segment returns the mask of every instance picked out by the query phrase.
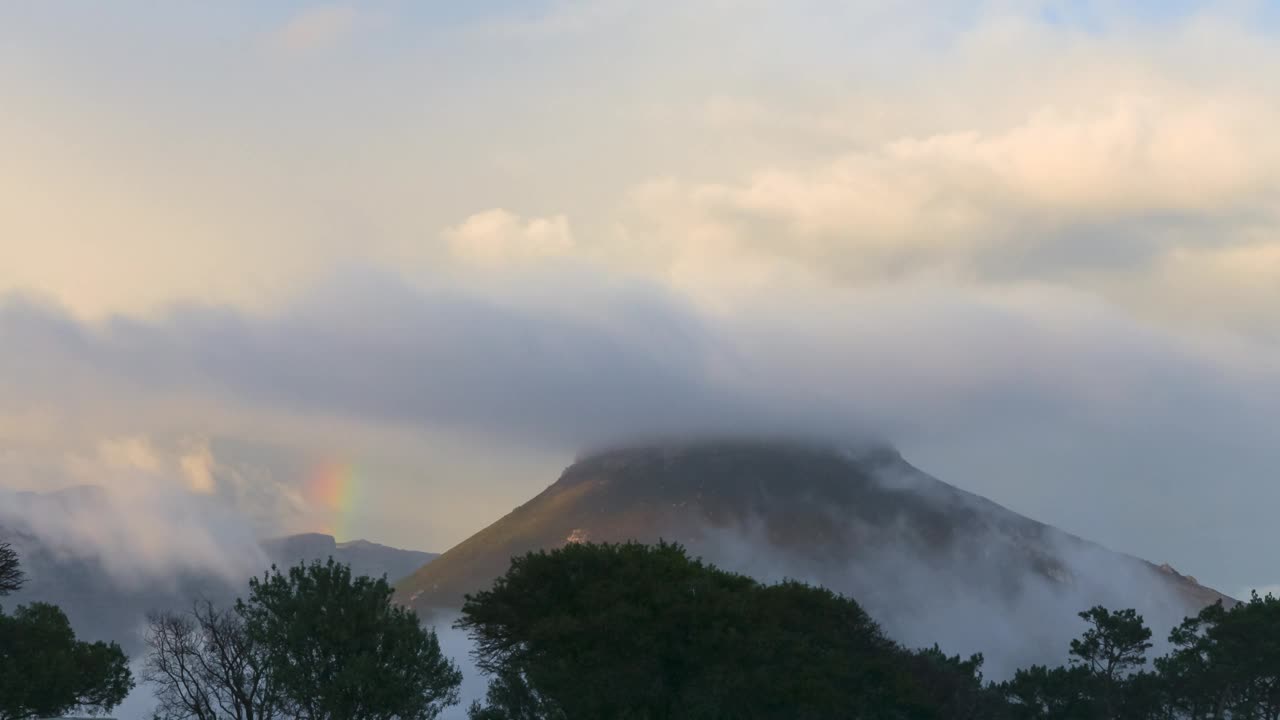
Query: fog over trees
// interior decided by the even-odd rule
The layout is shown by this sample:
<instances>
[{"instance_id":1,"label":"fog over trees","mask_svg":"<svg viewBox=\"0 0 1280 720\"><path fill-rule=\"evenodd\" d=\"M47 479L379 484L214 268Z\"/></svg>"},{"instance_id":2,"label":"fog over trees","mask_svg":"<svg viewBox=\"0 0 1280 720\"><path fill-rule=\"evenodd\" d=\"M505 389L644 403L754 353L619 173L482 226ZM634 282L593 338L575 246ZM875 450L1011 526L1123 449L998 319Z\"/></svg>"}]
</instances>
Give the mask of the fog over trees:
<instances>
[{"instance_id":1,"label":"fog over trees","mask_svg":"<svg viewBox=\"0 0 1280 720\"><path fill-rule=\"evenodd\" d=\"M1093 607L1078 613L1086 629L1067 646L1064 666L1027 666L999 683L984 678L982 655L962 657L940 647L910 648L892 640L854 598L793 580L767 584L705 563L676 543L579 543L519 555L489 588L469 595L455 626L472 638L474 666L489 681L486 695L464 710L471 720L810 718L846 717L871 720L1274 720L1280 717L1280 599L1256 595L1229 607L1220 601L1187 618L1168 635L1168 652L1152 659L1153 633L1136 610ZM331 559L274 570L250 581L245 597L223 608L203 599L184 612L153 612L149 617L141 679L156 696L156 720L432 720L458 704L462 673L412 610L393 604L387 580L364 577ZM52 604L34 602L0 614L0 720L29 720L72 712L105 713L117 707L135 683L119 645L77 641L63 612ZM12 578L21 578L17 556L10 553L4 569Z\"/></svg>"}]
</instances>

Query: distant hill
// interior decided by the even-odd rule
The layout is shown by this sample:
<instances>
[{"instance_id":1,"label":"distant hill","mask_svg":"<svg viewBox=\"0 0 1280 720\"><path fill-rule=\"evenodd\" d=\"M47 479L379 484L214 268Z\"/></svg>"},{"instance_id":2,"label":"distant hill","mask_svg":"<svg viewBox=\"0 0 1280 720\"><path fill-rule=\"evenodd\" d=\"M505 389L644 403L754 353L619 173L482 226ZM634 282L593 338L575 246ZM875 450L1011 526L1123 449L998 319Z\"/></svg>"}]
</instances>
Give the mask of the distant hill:
<instances>
[{"instance_id":1,"label":"distant hill","mask_svg":"<svg viewBox=\"0 0 1280 720\"><path fill-rule=\"evenodd\" d=\"M438 553L405 550L371 542L364 539L338 543L333 536L315 533L307 533L265 540L260 543L263 550L275 565L283 567L294 565L301 561L322 560L331 557L350 566L354 574L376 577L386 576L389 582L393 583L408 576L437 557Z\"/></svg>"},{"instance_id":2,"label":"distant hill","mask_svg":"<svg viewBox=\"0 0 1280 720\"><path fill-rule=\"evenodd\" d=\"M986 651L996 672L1065 653L1066 641L1077 632L1074 613L1095 603L1141 609L1162 637L1170 624L1225 596L1171 570L1099 546L1013 512L986 499L945 484L911 466L895 451L883 447L848 453L818 445L734 440L714 442L654 445L610 450L579 459L543 492L453 548L400 583L395 599L424 613L457 610L466 594L486 587L508 567L511 556L577 541L675 540L718 565L769 580L791 577L822 584L855 597L899 640L909 644L941 642L948 651Z\"/></svg>"},{"instance_id":3,"label":"distant hill","mask_svg":"<svg viewBox=\"0 0 1280 720\"><path fill-rule=\"evenodd\" d=\"M392 583L434 559L436 554L395 548L363 540L337 543L331 535L303 534L258 541L250 538L224 549L232 564L215 567L196 563L162 572L142 568L101 543L71 543L66 532L57 535L46 532L50 528L83 521L87 513L113 511L105 489L87 486L49 493L15 493L0 509L0 538L13 543L28 581L21 591L0 600L5 607L38 600L56 603L65 610L78 634L89 639L116 640L130 650L136 649L147 610L189 608L194 598L205 597L216 602L230 602L245 592L250 575L267 570L272 563L284 568L302 561L323 560L330 556L351 566L354 573L386 577Z\"/></svg>"}]
</instances>

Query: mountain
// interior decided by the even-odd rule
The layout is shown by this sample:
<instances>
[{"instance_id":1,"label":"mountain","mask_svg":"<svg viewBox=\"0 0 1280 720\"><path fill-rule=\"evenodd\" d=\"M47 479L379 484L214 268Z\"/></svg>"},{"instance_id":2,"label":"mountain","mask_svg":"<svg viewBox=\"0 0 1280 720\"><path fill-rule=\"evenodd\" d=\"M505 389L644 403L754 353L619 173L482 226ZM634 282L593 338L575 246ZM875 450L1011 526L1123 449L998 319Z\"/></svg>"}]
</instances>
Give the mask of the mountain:
<instances>
[{"instance_id":1,"label":"mountain","mask_svg":"<svg viewBox=\"0 0 1280 720\"><path fill-rule=\"evenodd\" d=\"M717 565L771 581L789 577L822 584L855 597L900 641L914 646L940 642L948 652L985 652L996 676L1029 662L1062 661L1068 640L1079 632L1075 613L1096 604L1140 608L1160 638L1175 621L1218 599L1234 601L1172 570L1108 550L942 482L909 465L896 451L880 447L851 452L814 444L731 440L629 447L593 454L574 463L546 490L400 582L395 599L426 614L457 611L465 594L484 588L507 569L511 556L577 541L674 540Z\"/></svg>"},{"instance_id":2,"label":"mountain","mask_svg":"<svg viewBox=\"0 0 1280 720\"><path fill-rule=\"evenodd\" d=\"M301 561L322 560L332 556L338 562L348 564L355 575L384 576L391 582L404 578L438 557L437 553L405 550L371 542L364 539L338 543L333 536L315 533L308 533L265 540L259 543L273 564L282 567L294 565Z\"/></svg>"},{"instance_id":3,"label":"mountain","mask_svg":"<svg viewBox=\"0 0 1280 720\"><path fill-rule=\"evenodd\" d=\"M18 553L27 582L21 591L0 600L6 608L32 601L54 602L66 612L79 636L93 640L116 640L130 652L138 649L146 613L151 610L187 609L199 597L226 604L245 593L248 579L275 564L281 568L330 557L350 565L356 574L384 576L393 582L430 562L436 554L394 548L363 540L339 543L330 535L304 534L261 540L235 532L205 538L206 528L190 532L197 539L181 553L155 554L157 540L144 529L132 534L121 529L138 521L122 512L122 503L102 487L86 486L48 493L13 493L0 497L0 539L11 543Z\"/></svg>"}]
</instances>

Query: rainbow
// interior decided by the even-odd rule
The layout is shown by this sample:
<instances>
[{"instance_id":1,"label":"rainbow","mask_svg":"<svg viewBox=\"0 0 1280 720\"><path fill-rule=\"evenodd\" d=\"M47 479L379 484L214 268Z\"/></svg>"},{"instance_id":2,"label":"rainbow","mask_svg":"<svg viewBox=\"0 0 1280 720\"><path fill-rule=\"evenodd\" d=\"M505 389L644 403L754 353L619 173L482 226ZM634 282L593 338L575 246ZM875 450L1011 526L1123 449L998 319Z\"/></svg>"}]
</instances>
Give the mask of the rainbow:
<instances>
[{"instance_id":1,"label":"rainbow","mask_svg":"<svg viewBox=\"0 0 1280 720\"><path fill-rule=\"evenodd\" d=\"M340 541L349 540L357 505L358 477L354 463L330 461L317 466L310 475L305 485L304 495L323 520L322 532L332 535Z\"/></svg>"}]
</instances>

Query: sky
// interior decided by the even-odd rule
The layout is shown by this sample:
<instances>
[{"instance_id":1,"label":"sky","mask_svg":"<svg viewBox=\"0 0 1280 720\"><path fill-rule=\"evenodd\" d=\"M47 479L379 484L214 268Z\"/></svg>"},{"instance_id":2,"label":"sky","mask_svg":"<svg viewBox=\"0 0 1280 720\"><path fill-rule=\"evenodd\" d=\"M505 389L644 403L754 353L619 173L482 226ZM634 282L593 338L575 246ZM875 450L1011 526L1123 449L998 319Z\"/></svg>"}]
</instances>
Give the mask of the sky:
<instances>
[{"instance_id":1,"label":"sky","mask_svg":"<svg viewBox=\"0 0 1280 720\"><path fill-rule=\"evenodd\" d=\"M807 0L372 2L324 5L302 2L0 3L0 489L47 490L85 483L218 500L262 534L310 530L441 552L542 489L581 451L634 438L710 433L815 435L843 443L874 435L941 479L1118 550L1172 565L1229 593L1280 583L1272 548L1280 488L1280 108L1280 4L1272 2L890 2ZM161 530L133 541L164 545Z\"/></svg>"}]
</instances>

